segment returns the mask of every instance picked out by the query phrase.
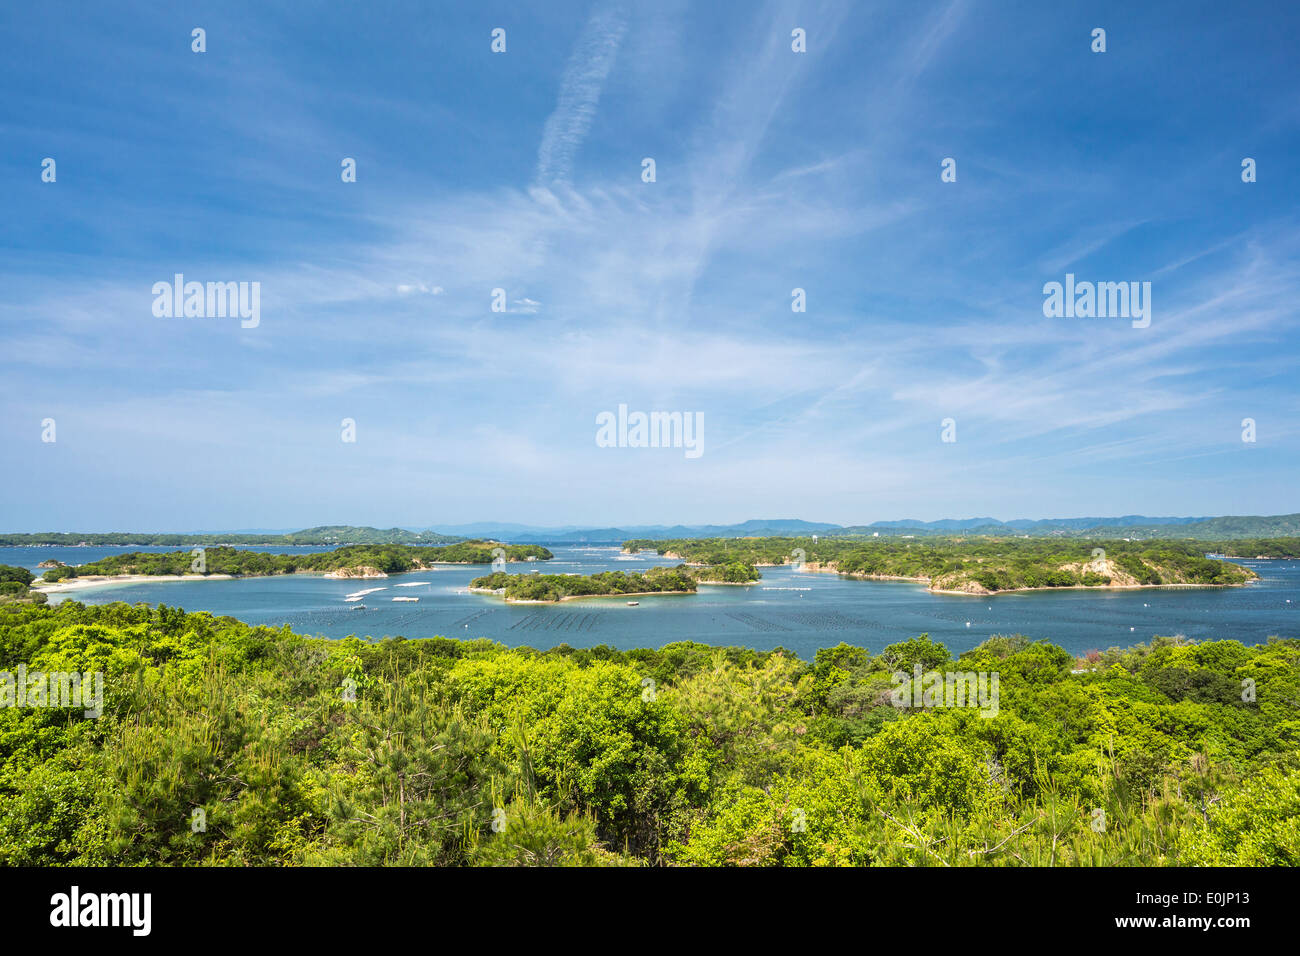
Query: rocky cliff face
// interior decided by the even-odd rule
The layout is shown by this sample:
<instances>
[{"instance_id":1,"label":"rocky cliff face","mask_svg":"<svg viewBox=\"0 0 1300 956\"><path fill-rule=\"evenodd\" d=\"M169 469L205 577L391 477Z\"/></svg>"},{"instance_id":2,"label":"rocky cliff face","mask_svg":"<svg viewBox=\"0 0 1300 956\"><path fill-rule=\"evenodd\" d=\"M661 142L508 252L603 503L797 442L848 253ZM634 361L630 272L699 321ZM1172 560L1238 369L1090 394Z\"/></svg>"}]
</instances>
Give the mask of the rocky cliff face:
<instances>
[{"instance_id":1,"label":"rocky cliff face","mask_svg":"<svg viewBox=\"0 0 1300 956\"><path fill-rule=\"evenodd\" d=\"M372 578L387 578L387 574L373 567L362 566L351 568L344 568L326 573L323 577L341 579Z\"/></svg>"}]
</instances>

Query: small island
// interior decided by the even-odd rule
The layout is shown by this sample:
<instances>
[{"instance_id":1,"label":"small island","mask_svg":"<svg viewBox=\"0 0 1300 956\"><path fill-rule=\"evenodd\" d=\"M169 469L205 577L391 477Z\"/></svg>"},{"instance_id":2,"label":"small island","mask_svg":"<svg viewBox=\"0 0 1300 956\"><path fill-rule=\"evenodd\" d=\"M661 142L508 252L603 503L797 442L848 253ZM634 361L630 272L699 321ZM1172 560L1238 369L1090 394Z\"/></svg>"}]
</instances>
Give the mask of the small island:
<instances>
[{"instance_id":1,"label":"small island","mask_svg":"<svg viewBox=\"0 0 1300 956\"><path fill-rule=\"evenodd\" d=\"M697 583L689 568L680 565L676 568L653 568L645 573L612 571L589 575L565 574L512 574L498 572L471 580L468 590L473 593L493 594L503 597L507 603L556 603L577 598L643 596L662 594L687 594L696 592Z\"/></svg>"},{"instance_id":2,"label":"small island","mask_svg":"<svg viewBox=\"0 0 1300 956\"><path fill-rule=\"evenodd\" d=\"M698 585L742 585L755 583L759 578L758 572L753 566L735 562L727 565L695 568L684 565L652 568L645 572L608 571L591 575L563 574L510 574L499 572L471 580L468 590L474 593L493 594L504 597L507 603L552 603L579 598L643 596L696 593Z\"/></svg>"}]
</instances>

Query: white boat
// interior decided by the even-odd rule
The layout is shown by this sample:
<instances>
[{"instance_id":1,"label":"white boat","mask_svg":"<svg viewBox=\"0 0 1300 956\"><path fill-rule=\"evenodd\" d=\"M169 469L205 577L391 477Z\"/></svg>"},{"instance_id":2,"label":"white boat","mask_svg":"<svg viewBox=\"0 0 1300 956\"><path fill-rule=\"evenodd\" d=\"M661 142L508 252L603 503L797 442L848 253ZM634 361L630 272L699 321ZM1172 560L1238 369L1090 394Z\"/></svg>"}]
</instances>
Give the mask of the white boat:
<instances>
[{"instance_id":1,"label":"white boat","mask_svg":"<svg viewBox=\"0 0 1300 956\"><path fill-rule=\"evenodd\" d=\"M353 606L350 610L363 610L367 609L366 605L362 604L358 604Z\"/></svg>"},{"instance_id":2,"label":"white boat","mask_svg":"<svg viewBox=\"0 0 1300 956\"><path fill-rule=\"evenodd\" d=\"M640 602L636 601L628 601L626 606L633 607L638 606Z\"/></svg>"},{"instance_id":3,"label":"white boat","mask_svg":"<svg viewBox=\"0 0 1300 956\"><path fill-rule=\"evenodd\" d=\"M404 597L398 596L391 599L394 602L418 602L420 598L416 597Z\"/></svg>"}]
</instances>

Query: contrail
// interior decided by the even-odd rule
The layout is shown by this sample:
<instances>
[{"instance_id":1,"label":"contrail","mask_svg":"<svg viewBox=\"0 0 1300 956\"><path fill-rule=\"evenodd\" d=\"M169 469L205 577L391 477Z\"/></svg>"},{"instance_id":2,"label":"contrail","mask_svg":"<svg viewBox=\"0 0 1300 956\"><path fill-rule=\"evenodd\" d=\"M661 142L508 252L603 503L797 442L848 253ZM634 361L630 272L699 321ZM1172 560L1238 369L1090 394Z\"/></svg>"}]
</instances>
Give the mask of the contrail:
<instances>
[{"instance_id":1,"label":"contrail","mask_svg":"<svg viewBox=\"0 0 1300 956\"><path fill-rule=\"evenodd\" d=\"M542 185L570 182L574 154L585 138L594 117L604 82L612 66L627 27L627 15L622 5L600 9L591 16L579 38L563 75L557 106L545 124L538 157L537 182Z\"/></svg>"}]
</instances>

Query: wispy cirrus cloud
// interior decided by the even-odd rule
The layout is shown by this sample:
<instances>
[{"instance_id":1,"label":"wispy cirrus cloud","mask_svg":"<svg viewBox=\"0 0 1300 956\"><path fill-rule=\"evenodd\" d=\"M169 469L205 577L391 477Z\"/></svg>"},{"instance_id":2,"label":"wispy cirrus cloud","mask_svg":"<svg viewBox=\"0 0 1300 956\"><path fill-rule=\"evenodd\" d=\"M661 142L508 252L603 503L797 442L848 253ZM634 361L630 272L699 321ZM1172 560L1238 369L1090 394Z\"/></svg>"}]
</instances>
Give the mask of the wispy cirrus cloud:
<instances>
[{"instance_id":1,"label":"wispy cirrus cloud","mask_svg":"<svg viewBox=\"0 0 1300 956\"><path fill-rule=\"evenodd\" d=\"M613 66L628 25L628 15L624 3L609 3L598 8L589 19L578 40L561 79L558 102L545 124L539 148L536 181L541 185L569 184L572 177L574 159L593 122L605 81Z\"/></svg>"},{"instance_id":2,"label":"wispy cirrus cloud","mask_svg":"<svg viewBox=\"0 0 1300 956\"><path fill-rule=\"evenodd\" d=\"M904 17L887 4L777 2L756 6L657 4L652 43L641 34L647 15L626 5L560 6L585 22L575 43L533 60L547 32L513 29L509 56L449 44L439 65L376 24L354 25L366 63L334 97L313 39L299 39L265 76L248 75L234 88L200 75L171 86L153 107L178 113L174 150L125 107L157 82L158 59L124 86L123 100L84 108L123 123L120 165L173 169L164 189L148 174L81 185L96 157L60 158L68 186L16 192L3 282L0 470L60 503L93 486L122 526L166 527L158 501L207 526L320 524L320 512L382 524L450 518L596 523L736 520L779 511L852 523L881 518L1221 510L1284 511L1281 487L1296 467L1295 302L1300 300L1295 198L1271 185L1218 184L1213 160L1247 134L1200 126L1251 108L1184 102L1178 76L1155 75L1182 135L1153 134L1143 90L1123 87L1094 109L1113 74L1073 39L1038 48L1057 26L1029 11L975 18L964 0L925 2ZM593 414L626 401L636 407L703 411L708 451L700 461L607 453L592 443ZM178 270L195 279L260 279L264 321L255 331L216 321L154 319L148 287ZM1152 279L1156 311L1152 325L1044 318L1040 288L1067 269L1089 279ZM1260 419L1263 480L1248 476L1232 429L1247 414ZM1180 157L1175 182L1151 184L1129 161L1169 153ZM205 127L181 108L196 101L213 114L227 152L194 149ZM19 149L42 156L45 118L32 102ZM61 445L33 451L31 422L58 417ZM330 480L278 491L256 476L272 473L328 475ZM1228 48L1215 80L1234 90L1242 60ZM660 155L659 182L641 183L633 157ZM359 182L339 182L339 156L358 156ZM939 183L939 158L958 156L959 182ZM285 113L309 113L310 137L295 138ZM360 442L341 447L338 421L356 419ZM940 419L957 419L959 442L940 444ZM808 28L808 53L790 50L792 27ZM245 56L283 41L270 25ZM792 288L806 289L808 311L791 311ZM377 498L382 515L347 510ZM506 312L491 311L496 288L506 291ZM542 129L538 142L517 141L522 128Z\"/></svg>"}]
</instances>

